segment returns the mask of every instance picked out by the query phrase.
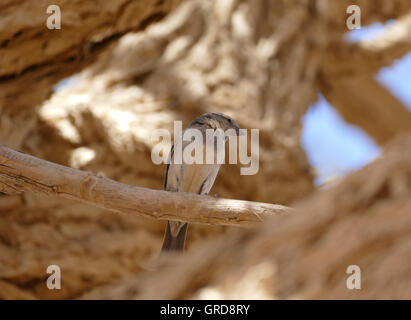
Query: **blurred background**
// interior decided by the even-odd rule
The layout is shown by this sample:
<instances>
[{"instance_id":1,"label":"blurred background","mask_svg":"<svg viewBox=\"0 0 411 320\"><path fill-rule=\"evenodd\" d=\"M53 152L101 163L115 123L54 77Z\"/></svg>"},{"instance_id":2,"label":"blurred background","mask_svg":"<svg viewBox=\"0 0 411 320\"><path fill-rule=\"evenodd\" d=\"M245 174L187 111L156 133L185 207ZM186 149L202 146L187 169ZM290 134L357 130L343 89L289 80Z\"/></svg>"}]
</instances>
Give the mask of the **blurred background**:
<instances>
[{"instance_id":1,"label":"blurred background","mask_svg":"<svg viewBox=\"0 0 411 320\"><path fill-rule=\"evenodd\" d=\"M317 102L313 103L303 119L302 144L308 155L310 163L316 170L316 186L325 182L344 175L353 170L360 168L380 155L381 149L377 143L360 128L345 121L320 94ZM392 65L382 68L374 77L397 98L402 102L407 109L411 110L411 83L410 79L411 69L411 54L407 54L394 61ZM394 18L385 24L377 23L347 32L345 36L348 42L356 43L363 41L372 41L384 32L386 27L395 22Z\"/></svg>"},{"instance_id":2,"label":"blurred background","mask_svg":"<svg viewBox=\"0 0 411 320\"><path fill-rule=\"evenodd\" d=\"M255 176L240 176L240 166L224 165L211 192L221 197L296 206L300 212L292 217L281 217L255 230L199 225L190 225L187 242L188 256L158 262L165 222L117 214L69 200L32 194L0 195L0 299L151 298L403 298L410 297L409 265L403 255L409 250L411 174L410 169L411 144L408 134L411 128L411 2L407 0L337 0L227 0L53 1L61 9L61 29L49 30L46 25L48 1L6 0L0 4L0 144L53 162L102 175L123 183L156 189L162 189L165 166L151 163L152 131L158 128L173 129L173 120L183 120L183 126L200 114L213 111L226 113L236 119L242 128L260 130L260 170ZM346 266L358 263L368 275L368 290L353 292L345 288ZM53 263L62 268L62 290L50 290L45 286L46 268ZM347 29L347 6L357 4L361 10L361 29ZM169 280L181 283L172 289Z\"/></svg>"}]
</instances>

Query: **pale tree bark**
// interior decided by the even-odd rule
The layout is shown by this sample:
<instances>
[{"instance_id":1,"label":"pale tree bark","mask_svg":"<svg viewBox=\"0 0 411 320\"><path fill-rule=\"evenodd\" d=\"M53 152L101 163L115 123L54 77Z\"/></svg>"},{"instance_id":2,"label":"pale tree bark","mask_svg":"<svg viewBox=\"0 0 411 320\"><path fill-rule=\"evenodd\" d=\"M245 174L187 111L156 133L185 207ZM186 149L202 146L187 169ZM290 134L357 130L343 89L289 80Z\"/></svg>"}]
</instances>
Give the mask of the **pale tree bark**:
<instances>
[{"instance_id":1,"label":"pale tree bark","mask_svg":"<svg viewBox=\"0 0 411 320\"><path fill-rule=\"evenodd\" d=\"M46 99L51 93L52 86L61 79L79 71L94 61L97 56L123 35L128 32L143 29L152 22L159 20L175 8L182 1L176 0L154 1L139 1L121 0L110 2L102 0L85 2L81 1L59 0L52 3L46 0L34 1L27 0L23 1L8 0L0 4L0 106L7 111L9 107L32 107ZM47 7L52 4L60 6L61 15L61 29L49 30L46 26L47 19L51 14L47 14Z\"/></svg>"},{"instance_id":2,"label":"pale tree bark","mask_svg":"<svg viewBox=\"0 0 411 320\"><path fill-rule=\"evenodd\" d=\"M172 220L215 225L238 226L253 226L274 215L291 211L291 209L284 206L264 203L226 199L219 199L212 197L186 193L180 193L155 190L126 185L109 179L71 168L59 165L46 161L0 146L0 192L8 194L19 194L25 192L41 193L51 196L58 196L87 203L101 208L120 213L125 213L162 220Z\"/></svg>"}]
</instances>

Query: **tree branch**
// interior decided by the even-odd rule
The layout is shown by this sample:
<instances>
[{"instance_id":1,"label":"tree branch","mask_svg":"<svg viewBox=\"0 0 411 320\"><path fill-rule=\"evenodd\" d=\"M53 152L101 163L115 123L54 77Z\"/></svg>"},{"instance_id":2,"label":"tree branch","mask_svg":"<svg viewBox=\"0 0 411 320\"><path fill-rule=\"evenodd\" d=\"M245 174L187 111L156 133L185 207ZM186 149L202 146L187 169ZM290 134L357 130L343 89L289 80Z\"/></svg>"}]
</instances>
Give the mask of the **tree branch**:
<instances>
[{"instance_id":1,"label":"tree branch","mask_svg":"<svg viewBox=\"0 0 411 320\"><path fill-rule=\"evenodd\" d=\"M379 145L383 146L395 136L402 133L411 131L411 114L402 102L397 99L390 91L385 88L372 76L353 76L350 78L327 78L319 82L319 87L323 95L334 108L343 116L344 120L360 127L376 141Z\"/></svg>"},{"instance_id":2,"label":"tree branch","mask_svg":"<svg viewBox=\"0 0 411 320\"><path fill-rule=\"evenodd\" d=\"M74 4L69 1L57 1L62 14L61 20L62 24L61 29L49 30L46 26L46 21L50 14L45 13L48 5L45 1L10 0L0 2L0 105L13 108L37 105L49 97L52 91L51 87L61 80L80 71L95 61L97 57L119 38L126 33L143 29L149 24L166 15L177 7L181 0L171 0L159 1L143 0L137 1L119 0L114 3L102 0L95 0L91 6L89 2L81 1Z\"/></svg>"},{"instance_id":3,"label":"tree branch","mask_svg":"<svg viewBox=\"0 0 411 320\"><path fill-rule=\"evenodd\" d=\"M175 193L132 186L120 183L113 180L82 171L60 165L47 161L4 147L0 145L0 191L8 194L30 192L59 196L80 201L115 212L134 214L146 217L206 224L238 226L246 226L253 225L270 216L290 211L291 209L284 206L272 204L237 200L223 199L186 193Z\"/></svg>"},{"instance_id":4,"label":"tree branch","mask_svg":"<svg viewBox=\"0 0 411 320\"><path fill-rule=\"evenodd\" d=\"M337 42L331 42L324 55L322 61L322 72L325 77L351 77L357 75L361 76L366 75L373 75L378 72L381 68L390 66L394 61L403 57L411 51L411 12L386 27L381 33L370 40L362 41L355 43L350 43L342 39Z\"/></svg>"},{"instance_id":5,"label":"tree branch","mask_svg":"<svg viewBox=\"0 0 411 320\"><path fill-rule=\"evenodd\" d=\"M405 105L388 90L376 80L374 74L382 68L390 65L397 59L402 57L411 50L411 12L389 26L379 35L370 41L365 41L353 44L342 41L333 44L326 51L322 61L321 75L318 82L319 89L332 106L339 111L346 121L360 127L376 141L379 145L383 145L397 135L411 130L411 114Z\"/></svg>"}]
</instances>

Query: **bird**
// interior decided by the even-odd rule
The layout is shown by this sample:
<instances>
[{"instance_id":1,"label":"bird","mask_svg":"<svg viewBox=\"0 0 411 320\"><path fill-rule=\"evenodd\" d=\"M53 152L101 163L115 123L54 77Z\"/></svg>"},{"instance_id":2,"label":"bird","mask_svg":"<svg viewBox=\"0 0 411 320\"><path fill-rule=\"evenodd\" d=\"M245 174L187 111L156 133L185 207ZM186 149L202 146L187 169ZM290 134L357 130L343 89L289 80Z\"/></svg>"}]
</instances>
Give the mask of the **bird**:
<instances>
[{"instance_id":1,"label":"bird","mask_svg":"<svg viewBox=\"0 0 411 320\"><path fill-rule=\"evenodd\" d=\"M206 148L214 148L214 162L210 164L205 161L201 164L195 162L191 164L185 163L174 163L174 149L177 142L174 143L170 150L168 163L166 167L164 182L164 190L176 192L185 192L203 195L207 196L214 183L221 166L216 160L217 156L217 148L216 144L206 144L206 129L216 130L220 129L226 132L232 132L231 136L240 136L240 129L236 121L232 118L222 113L213 112L211 113L206 113L194 119L190 124L182 133L189 129L197 129L202 133L203 155L205 160ZM161 252L183 252L184 250L186 235L188 226L188 222L172 221L167 220L164 238ZM182 141L182 151L191 142L189 141ZM231 137L226 133L224 143Z\"/></svg>"}]
</instances>

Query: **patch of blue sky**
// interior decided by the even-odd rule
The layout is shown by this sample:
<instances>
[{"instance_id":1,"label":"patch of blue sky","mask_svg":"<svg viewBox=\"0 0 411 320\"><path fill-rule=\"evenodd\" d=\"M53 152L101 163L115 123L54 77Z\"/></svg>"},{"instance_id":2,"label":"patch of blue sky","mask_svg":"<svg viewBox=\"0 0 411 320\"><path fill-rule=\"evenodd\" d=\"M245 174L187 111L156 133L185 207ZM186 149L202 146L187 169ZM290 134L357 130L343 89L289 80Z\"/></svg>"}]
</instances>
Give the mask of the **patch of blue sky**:
<instances>
[{"instance_id":1,"label":"patch of blue sky","mask_svg":"<svg viewBox=\"0 0 411 320\"><path fill-rule=\"evenodd\" d=\"M355 126L346 123L341 117L328 103L320 94L318 101L312 105L307 113L303 118L304 128L302 136L302 144L307 153L309 161L316 170L316 177L315 184L319 185L325 182L342 176L353 170L360 168L374 159L380 154L380 149L371 138L366 135L362 130Z\"/></svg>"},{"instance_id":2,"label":"patch of blue sky","mask_svg":"<svg viewBox=\"0 0 411 320\"><path fill-rule=\"evenodd\" d=\"M67 88L71 86L76 84L80 79L81 78L81 74L76 74L69 77L63 79L57 82L53 87L53 91L56 92L57 92L65 88Z\"/></svg>"},{"instance_id":3,"label":"patch of blue sky","mask_svg":"<svg viewBox=\"0 0 411 320\"><path fill-rule=\"evenodd\" d=\"M328 180L343 176L351 171L359 169L376 158L382 152L378 145L358 127L346 123L320 94L318 101L312 105L303 119L303 125L302 144L306 151L311 164L316 170L316 177L315 184L319 185ZM411 52L391 66L381 70L376 76L377 80L387 88L411 110ZM369 40L379 34L385 27L394 22L391 20L384 24L377 24L348 32L346 36L347 41L354 42Z\"/></svg>"}]
</instances>

